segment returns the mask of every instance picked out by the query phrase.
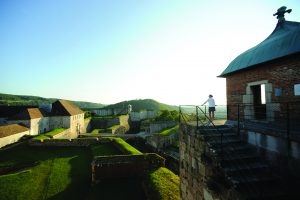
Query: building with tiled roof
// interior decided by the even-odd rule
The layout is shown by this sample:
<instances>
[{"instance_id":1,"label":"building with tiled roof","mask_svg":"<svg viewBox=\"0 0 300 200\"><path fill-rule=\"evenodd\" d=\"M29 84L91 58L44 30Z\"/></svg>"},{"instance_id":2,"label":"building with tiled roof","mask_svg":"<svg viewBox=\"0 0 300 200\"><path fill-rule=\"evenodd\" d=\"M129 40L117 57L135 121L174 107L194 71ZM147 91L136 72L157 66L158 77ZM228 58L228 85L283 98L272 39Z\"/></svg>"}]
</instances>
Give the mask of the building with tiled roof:
<instances>
[{"instance_id":1,"label":"building with tiled roof","mask_svg":"<svg viewBox=\"0 0 300 200\"><path fill-rule=\"evenodd\" d=\"M25 135L29 135L29 128L26 127L22 125L18 124L9 124L11 125L0 126L0 148L9 144L17 142L19 139Z\"/></svg>"},{"instance_id":2,"label":"building with tiled roof","mask_svg":"<svg viewBox=\"0 0 300 200\"><path fill-rule=\"evenodd\" d=\"M53 106L45 106L51 109L50 113L41 108L23 108L19 110L19 114L14 111L14 115L9 117L7 120L5 117L5 123L8 123L10 125L0 125L0 148L6 145L17 141L25 135L36 135L45 133L50 131L56 128L63 128L67 129L68 134L65 135L69 138L76 138L78 134L84 132L84 112L70 101L64 100L58 100L51 105Z\"/></svg>"},{"instance_id":3,"label":"building with tiled roof","mask_svg":"<svg viewBox=\"0 0 300 200\"><path fill-rule=\"evenodd\" d=\"M236 105L248 105L240 111L249 119L271 121L278 115L278 111L282 111L286 109L288 103L300 101L300 22L285 21L284 14L291 11L291 9L286 10L286 7L282 6L274 15L278 15L278 22L273 32L267 38L257 45L242 53L235 58L220 75L220 77L226 78L227 100L227 105L229 105L228 118L236 120L238 113Z\"/></svg>"},{"instance_id":4,"label":"building with tiled roof","mask_svg":"<svg viewBox=\"0 0 300 200\"><path fill-rule=\"evenodd\" d=\"M50 120L50 128L52 129L58 127L68 128L70 129L70 133L72 137L76 137L79 133L83 132L84 124L84 112L70 101L64 100L58 100L52 104L52 109L50 115L51 115Z\"/></svg>"},{"instance_id":5,"label":"building with tiled roof","mask_svg":"<svg viewBox=\"0 0 300 200\"><path fill-rule=\"evenodd\" d=\"M71 116L81 114L85 113L80 109L80 108L75 105L70 101L66 100L58 100L52 104L52 109L51 114L54 116Z\"/></svg>"}]
</instances>

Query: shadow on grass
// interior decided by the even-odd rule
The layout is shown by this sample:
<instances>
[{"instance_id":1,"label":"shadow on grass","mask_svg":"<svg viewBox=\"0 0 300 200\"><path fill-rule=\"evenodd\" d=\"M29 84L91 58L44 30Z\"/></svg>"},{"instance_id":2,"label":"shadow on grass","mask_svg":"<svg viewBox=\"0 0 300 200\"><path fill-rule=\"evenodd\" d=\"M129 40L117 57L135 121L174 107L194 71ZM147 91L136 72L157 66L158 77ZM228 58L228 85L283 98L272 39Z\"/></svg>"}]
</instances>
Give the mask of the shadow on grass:
<instances>
[{"instance_id":1,"label":"shadow on grass","mask_svg":"<svg viewBox=\"0 0 300 200\"><path fill-rule=\"evenodd\" d=\"M114 179L104 180L99 183L92 186L91 187L90 192L86 200L99 200L97 199L106 200L121 200L119 199L126 200L142 200L146 199L146 198L145 194L141 185L141 181L138 179L133 179Z\"/></svg>"}]
</instances>

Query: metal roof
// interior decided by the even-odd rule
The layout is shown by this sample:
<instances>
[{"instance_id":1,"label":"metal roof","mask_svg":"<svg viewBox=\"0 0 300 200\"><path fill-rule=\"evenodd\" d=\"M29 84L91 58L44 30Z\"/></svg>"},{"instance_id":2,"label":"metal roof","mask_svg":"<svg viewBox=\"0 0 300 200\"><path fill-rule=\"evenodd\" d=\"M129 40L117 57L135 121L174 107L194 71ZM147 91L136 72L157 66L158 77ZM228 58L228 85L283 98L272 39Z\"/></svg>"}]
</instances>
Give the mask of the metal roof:
<instances>
[{"instance_id":1,"label":"metal roof","mask_svg":"<svg viewBox=\"0 0 300 200\"><path fill-rule=\"evenodd\" d=\"M300 52L300 22L282 21L284 22L278 23L274 31L263 41L259 44L241 54L232 61L219 77L225 77L230 74L244 69L247 69L253 66L269 61L289 55Z\"/></svg>"}]
</instances>

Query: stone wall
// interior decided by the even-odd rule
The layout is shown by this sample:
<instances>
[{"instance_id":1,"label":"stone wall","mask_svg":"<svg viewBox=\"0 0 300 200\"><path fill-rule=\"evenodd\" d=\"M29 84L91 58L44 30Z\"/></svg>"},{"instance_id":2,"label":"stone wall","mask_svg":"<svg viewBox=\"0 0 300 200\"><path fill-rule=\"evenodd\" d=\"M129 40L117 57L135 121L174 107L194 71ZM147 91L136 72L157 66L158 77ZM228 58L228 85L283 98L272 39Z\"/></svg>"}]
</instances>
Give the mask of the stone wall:
<instances>
[{"instance_id":1,"label":"stone wall","mask_svg":"<svg viewBox=\"0 0 300 200\"><path fill-rule=\"evenodd\" d=\"M146 119L155 118L157 116L157 112L153 111L141 111L139 112L131 112L130 115L130 120L133 121L140 121Z\"/></svg>"},{"instance_id":2,"label":"stone wall","mask_svg":"<svg viewBox=\"0 0 300 200\"><path fill-rule=\"evenodd\" d=\"M127 106L125 110L125 108L123 109L110 108L106 109L96 109L90 111L94 113L98 116L107 116L120 115L127 114Z\"/></svg>"},{"instance_id":3,"label":"stone wall","mask_svg":"<svg viewBox=\"0 0 300 200\"><path fill-rule=\"evenodd\" d=\"M84 122L84 126L83 133L87 133L88 131L88 133L92 131L93 127L92 126L92 122L90 118L89 120L85 120Z\"/></svg>"},{"instance_id":4,"label":"stone wall","mask_svg":"<svg viewBox=\"0 0 300 200\"><path fill-rule=\"evenodd\" d=\"M41 146L45 147L52 146L63 146L67 147L72 146L81 146L86 147L92 145L92 144L112 142L110 140L106 139L92 138L78 138L76 139L54 139L44 140L43 142L35 140L29 140L28 144L32 146Z\"/></svg>"},{"instance_id":5,"label":"stone wall","mask_svg":"<svg viewBox=\"0 0 300 200\"><path fill-rule=\"evenodd\" d=\"M70 128L70 116L52 116L50 120L50 130L52 130L56 128L66 128L66 129Z\"/></svg>"},{"instance_id":6,"label":"stone wall","mask_svg":"<svg viewBox=\"0 0 300 200\"><path fill-rule=\"evenodd\" d=\"M193 200L214 199L212 198L204 198L205 192L208 196L204 183L204 176L209 173L205 167L203 163L203 155L206 150L205 145L200 135L196 133L195 127L182 125L180 127L179 139L180 143L179 149L180 153L180 185L181 199L186 200Z\"/></svg>"},{"instance_id":7,"label":"stone wall","mask_svg":"<svg viewBox=\"0 0 300 200\"><path fill-rule=\"evenodd\" d=\"M149 128L150 133L157 133L167 128L175 127L174 126L178 123L174 121L167 121L165 122L155 122L150 124L150 130Z\"/></svg>"},{"instance_id":8,"label":"stone wall","mask_svg":"<svg viewBox=\"0 0 300 200\"><path fill-rule=\"evenodd\" d=\"M103 156L95 157L92 163L92 182L96 182L103 179L122 178L134 177L134 178L143 176L147 171L156 169L160 167L164 167L165 163L165 159L154 153L148 153L150 154L134 155L123 155L107 156Z\"/></svg>"},{"instance_id":9,"label":"stone wall","mask_svg":"<svg viewBox=\"0 0 300 200\"><path fill-rule=\"evenodd\" d=\"M20 138L24 136L25 135L29 135L29 130L27 131L15 134L5 137L0 138L0 148L6 146L6 145L14 143L20 140Z\"/></svg>"},{"instance_id":10,"label":"stone wall","mask_svg":"<svg viewBox=\"0 0 300 200\"><path fill-rule=\"evenodd\" d=\"M92 124L93 129L103 129L114 126L115 125L119 125L119 119L117 118L92 118L91 122Z\"/></svg>"},{"instance_id":11,"label":"stone wall","mask_svg":"<svg viewBox=\"0 0 300 200\"><path fill-rule=\"evenodd\" d=\"M124 115L116 117L100 118L92 118L91 122L92 124L92 129L104 129L117 125L119 125L125 128L125 131L127 131L129 130L129 126L128 122L129 116L127 115Z\"/></svg>"},{"instance_id":12,"label":"stone wall","mask_svg":"<svg viewBox=\"0 0 300 200\"><path fill-rule=\"evenodd\" d=\"M174 142L178 141L179 137L179 133L180 132L176 131L175 132L169 135L164 136L157 134L152 135L146 138L146 144L147 144L158 150L158 149L162 149L173 144Z\"/></svg>"}]
</instances>

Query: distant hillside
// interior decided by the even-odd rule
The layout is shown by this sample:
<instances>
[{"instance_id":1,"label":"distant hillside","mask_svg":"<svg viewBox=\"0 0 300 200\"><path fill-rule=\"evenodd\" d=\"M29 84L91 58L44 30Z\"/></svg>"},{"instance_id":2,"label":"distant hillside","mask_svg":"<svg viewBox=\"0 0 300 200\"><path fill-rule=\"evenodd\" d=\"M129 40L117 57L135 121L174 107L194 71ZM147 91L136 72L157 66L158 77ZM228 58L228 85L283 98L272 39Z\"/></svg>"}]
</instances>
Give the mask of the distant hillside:
<instances>
[{"instance_id":1,"label":"distant hillside","mask_svg":"<svg viewBox=\"0 0 300 200\"><path fill-rule=\"evenodd\" d=\"M43 104L50 104L57 100L56 98L46 98L35 96L16 95L6 94L0 93L0 105L2 105L7 106L5 105L21 106L25 105L26 106L37 106ZM86 108L101 108L105 106L103 104L95 103L80 101L71 101L78 106L83 109Z\"/></svg>"},{"instance_id":2,"label":"distant hillside","mask_svg":"<svg viewBox=\"0 0 300 200\"><path fill-rule=\"evenodd\" d=\"M178 107L165 104L158 102L152 99L138 99L140 100L135 100L125 101L114 104L109 105L103 108L111 108L126 109L129 104L133 106L132 107L133 111L148 110L153 110L157 111L162 110L178 110Z\"/></svg>"}]
</instances>

